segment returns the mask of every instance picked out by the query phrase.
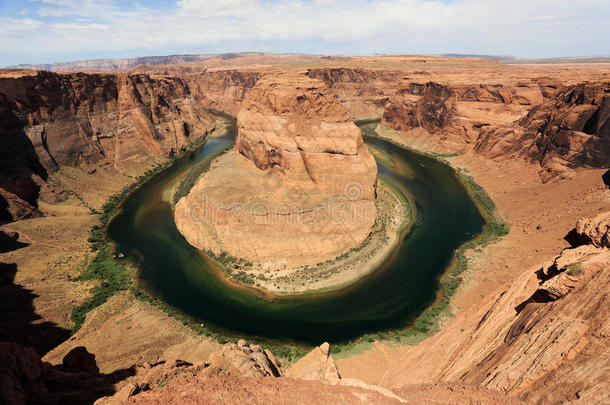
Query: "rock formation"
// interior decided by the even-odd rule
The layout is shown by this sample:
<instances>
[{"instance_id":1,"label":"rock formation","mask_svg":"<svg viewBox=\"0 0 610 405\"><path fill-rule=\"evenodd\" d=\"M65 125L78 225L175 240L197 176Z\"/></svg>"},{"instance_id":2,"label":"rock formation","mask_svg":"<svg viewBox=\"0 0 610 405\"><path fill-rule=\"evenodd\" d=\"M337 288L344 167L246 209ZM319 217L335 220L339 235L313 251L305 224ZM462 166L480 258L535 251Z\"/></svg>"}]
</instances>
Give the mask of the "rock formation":
<instances>
[{"instance_id":1,"label":"rock formation","mask_svg":"<svg viewBox=\"0 0 610 405\"><path fill-rule=\"evenodd\" d=\"M567 87L558 92L549 100L539 105L535 106L510 129L494 128L486 128L482 130L475 149L483 153L488 153L494 148L493 156L518 155L538 161L546 169L542 179L548 180L558 175L567 175L568 168L581 166L606 167L610 161L610 83L582 83L577 85ZM493 146L499 143L502 147Z\"/></svg>"},{"instance_id":2,"label":"rock formation","mask_svg":"<svg viewBox=\"0 0 610 405\"><path fill-rule=\"evenodd\" d=\"M262 74L258 72L231 70L218 70L187 74L183 76L184 80L188 83L189 88L194 99L208 107L223 111L235 115L237 114L248 90L255 86Z\"/></svg>"},{"instance_id":3,"label":"rock formation","mask_svg":"<svg viewBox=\"0 0 610 405\"><path fill-rule=\"evenodd\" d=\"M304 379L307 380L318 380L322 379L332 381L336 381L340 379L335 362L329 352L331 346L326 342L315 348L308 354L295 363L287 370L286 375L287 377Z\"/></svg>"},{"instance_id":4,"label":"rock formation","mask_svg":"<svg viewBox=\"0 0 610 405\"><path fill-rule=\"evenodd\" d=\"M185 82L177 78L154 78L147 75L105 74L58 74L40 71L34 74L29 73L0 78L0 199L0 220L21 218L37 214L36 204L42 189L48 189L46 182L47 176L65 166L79 168L89 171L102 164L109 164L126 171L135 165L170 156L184 149L192 142L203 138L215 126L211 114L193 99Z\"/></svg>"},{"instance_id":5,"label":"rock formation","mask_svg":"<svg viewBox=\"0 0 610 405\"><path fill-rule=\"evenodd\" d=\"M220 352L212 353L208 359L209 367L214 370L213 374L220 372L249 377L264 377L268 376L275 377L280 377L282 373L281 363L272 352L257 345L251 345L243 340L239 340L237 344L226 344Z\"/></svg>"},{"instance_id":6,"label":"rock formation","mask_svg":"<svg viewBox=\"0 0 610 405\"><path fill-rule=\"evenodd\" d=\"M278 268L313 264L333 258L361 244L369 234L376 217L375 206L377 171L375 161L364 144L359 130L350 120L348 115L323 83L298 76L265 76L248 92L238 116L238 132L234 151L222 156L200 180L187 196L176 205L175 216L178 229L192 245L219 255L226 254Z\"/></svg>"},{"instance_id":7,"label":"rock formation","mask_svg":"<svg viewBox=\"0 0 610 405\"><path fill-rule=\"evenodd\" d=\"M322 365L319 361L323 355L325 364L333 359L328 354L328 344L323 344L288 369L292 374L287 378L274 378L270 376L261 379L261 374L250 374L257 368L234 368L239 364L246 364L234 358L232 367L215 368L214 363L218 356L225 358L229 352L245 354L243 350L255 346L242 342L237 345L226 345L221 353L213 353L206 363L192 364L181 361L146 365L134 367L134 376L127 381L117 384L117 394L99 399L95 404L102 405L113 405L143 403L222 403L238 404L243 403L310 403L314 401L318 403L362 403L389 404L417 403L428 404L482 403L491 404L517 404L522 403L513 398L481 388L462 384L404 386L394 391L353 379L341 379L335 370L332 378L325 378L324 374L308 373L303 377L297 375L305 369L312 370Z\"/></svg>"},{"instance_id":8,"label":"rock formation","mask_svg":"<svg viewBox=\"0 0 610 405\"><path fill-rule=\"evenodd\" d=\"M399 90L395 96L386 107L383 117L383 123L392 125L395 129L402 130L408 130L415 127L422 127L431 132L435 132L443 129L450 125L455 113L455 106L457 99L455 92L452 89L434 82L429 82L422 86L413 83L405 89ZM415 95L421 96L417 101L413 102L408 97Z\"/></svg>"},{"instance_id":9,"label":"rock formation","mask_svg":"<svg viewBox=\"0 0 610 405\"><path fill-rule=\"evenodd\" d=\"M461 324L460 340L444 352L444 359L436 366L435 381L451 381L477 385L519 397L524 400L539 403L558 403L568 399L581 400L585 403L603 403L610 400L608 375L609 353L606 349L610 340L608 311L610 304L606 291L610 278L610 249L598 246L585 244L564 250L560 256L535 272L527 271L487 307L474 316L472 325ZM392 387L404 384L404 377L418 355L415 350L402 359L400 366L387 372L388 380L382 385ZM607 219L606 214L585 222L589 225L588 229L602 229ZM457 335L440 335L432 338L431 345L442 345L443 339L455 340Z\"/></svg>"},{"instance_id":10,"label":"rock formation","mask_svg":"<svg viewBox=\"0 0 610 405\"><path fill-rule=\"evenodd\" d=\"M132 374L131 370L119 370L111 374L98 374L94 356L86 351L83 347L76 348L66 356L66 361L64 365L53 366L46 362L42 362L38 354L32 349L16 343L0 342L0 402L7 405L36 404L58 404L62 403L77 404L90 404L100 397L114 394L114 383L128 377Z\"/></svg>"},{"instance_id":11,"label":"rock formation","mask_svg":"<svg viewBox=\"0 0 610 405\"><path fill-rule=\"evenodd\" d=\"M582 245L591 244L597 247L603 247L610 248L610 212L605 212L591 219L585 218L578 221L575 228L566 236L566 240L574 246L578 246Z\"/></svg>"},{"instance_id":12,"label":"rock formation","mask_svg":"<svg viewBox=\"0 0 610 405\"><path fill-rule=\"evenodd\" d=\"M535 147L531 153L532 157L543 162L550 159L557 159L570 165L579 165L586 164L598 167L602 167L610 162L610 83L583 83L575 86L570 86L559 92L549 101L532 109L524 118L519 121L519 125L525 128L525 136L536 139Z\"/></svg>"},{"instance_id":13,"label":"rock formation","mask_svg":"<svg viewBox=\"0 0 610 405\"><path fill-rule=\"evenodd\" d=\"M472 144L475 151L492 158L518 156L539 162L544 170L542 177L546 182L555 176L568 174L566 168L583 166L604 167L609 164L610 148L610 126L608 118L610 114L610 88L608 83L584 83L562 87L553 79L541 78L534 83L518 82L512 86L497 84L449 84L406 82L390 97L383 113L383 125L405 132L421 127L432 135L455 145L462 144L461 150L469 150L463 144ZM481 108L491 111L499 104L512 107L498 110L497 118L491 114L481 115ZM511 119L517 110L524 111L523 116Z\"/></svg>"},{"instance_id":14,"label":"rock formation","mask_svg":"<svg viewBox=\"0 0 610 405\"><path fill-rule=\"evenodd\" d=\"M523 131L514 126L515 119L526 113L528 109L544 101L546 95L551 95L553 90L547 83L533 82L521 82L514 84L486 83L476 84L458 82L450 83L403 81L395 93L389 97L383 113L382 125L407 133L407 137L422 138L426 145L442 144L440 149L464 152L473 149L494 158L505 155L509 152L522 152L523 146L513 133L518 132L519 137ZM486 141L485 135L490 133L497 134L492 141ZM425 145L419 146L427 149Z\"/></svg>"}]
</instances>

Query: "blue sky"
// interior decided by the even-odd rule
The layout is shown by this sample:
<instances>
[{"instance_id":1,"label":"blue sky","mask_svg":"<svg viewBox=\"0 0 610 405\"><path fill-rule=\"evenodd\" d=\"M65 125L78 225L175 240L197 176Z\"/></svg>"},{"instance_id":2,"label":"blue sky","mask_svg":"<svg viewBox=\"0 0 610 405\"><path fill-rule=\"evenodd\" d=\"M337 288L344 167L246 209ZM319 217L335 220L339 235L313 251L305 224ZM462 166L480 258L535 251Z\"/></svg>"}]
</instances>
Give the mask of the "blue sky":
<instances>
[{"instance_id":1,"label":"blue sky","mask_svg":"<svg viewBox=\"0 0 610 405\"><path fill-rule=\"evenodd\" d=\"M260 0L152 0L148 1L92 0L0 0L0 66L22 63L44 63L106 57L124 57L189 53L209 53L255 51L339 54L402 53L436 54L441 53L466 53L508 55L533 57L610 55L610 0Z\"/></svg>"}]
</instances>

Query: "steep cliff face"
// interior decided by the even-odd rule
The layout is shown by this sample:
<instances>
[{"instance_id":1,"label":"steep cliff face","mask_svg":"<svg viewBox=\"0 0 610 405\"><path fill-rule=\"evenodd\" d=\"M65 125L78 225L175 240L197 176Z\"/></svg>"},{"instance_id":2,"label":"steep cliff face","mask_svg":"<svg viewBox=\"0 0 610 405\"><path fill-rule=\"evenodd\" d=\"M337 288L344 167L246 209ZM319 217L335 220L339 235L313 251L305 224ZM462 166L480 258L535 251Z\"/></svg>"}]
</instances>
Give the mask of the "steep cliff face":
<instances>
[{"instance_id":1,"label":"steep cliff face","mask_svg":"<svg viewBox=\"0 0 610 405\"><path fill-rule=\"evenodd\" d=\"M609 264L610 254L607 250L588 245L567 250L547 269L540 275L538 284L528 300L516 307L517 313L505 334L503 340L474 367L466 372L461 378L463 382L478 384L488 388L517 394L524 399L536 402L553 403L568 399L581 400L587 403L602 403L609 400L608 366L610 358L606 349L610 340L610 325L608 310L610 303L606 288L610 280ZM482 328L486 327L486 320L482 320Z\"/></svg>"},{"instance_id":2,"label":"steep cliff face","mask_svg":"<svg viewBox=\"0 0 610 405\"><path fill-rule=\"evenodd\" d=\"M192 96L201 103L209 107L227 112L236 115L244 98L247 91L255 86L261 75L261 73L254 71L222 70L216 71L207 71L200 73L187 74L183 76L185 81L188 83Z\"/></svg>"},{"instance_id":3,"label":"steep cliff face","mask_svg":"<svg viewBox=\"0 0 610 405\"><path fill-rule=\"evenodd\" d=\"M428 82L424 86L414 83L404 89L399 90L396 95L386 107L383 116L383 123L392 127L398 130L405 131L417 127L422 127L431 132L439 131L448 127L451 123L455 115L457 97L455 92L450 88L434 82ZM411 100L413 95L421 97L416 101Z\"/></svg>"},{"instance_id":4,"label":"steep cliff face","mask_svg":"<svg viewBox=\"0 0 610 405\"><path fill-rule=\"evenodd\" d=\"M553 92L552 84L533 82L519 82L513 85L493 84L441 84L434 82L421 83L411 82L405 84L390 98L383 115L383 125L402 131L408 131L417 128L423 128L434 136L450 136L467 143L475 139L482 128L497 128L512 124L515 115L543 102L545 96ZM500 112L496 117L494 109Z\"/></svg>"},{"instance_id":5,"label":"steep cliff face","mask_svg":"<svg viewBox=\"0 0 610 405\"><path fill-rule=\"evenodd\" d=\"M404 83L388 101L383 112L383 125L405 132L423 128L434 139L444 140L447 147L463 151L471 149L492 159L506 157L521 157L540 163L542 180L547 181L559 175L569 176L569 168L585 166L594 167L606 167L610 160L610 83L584 83L563 88L554 80L542 77L535 80L517 82L512 85L492 84L472 84Z\"/></svg>"},{"instance_id":6,"label":"steep cliff face","mask_svg":"<svg viewBox=\"0 0 610 405\"><path fill-rule=\"evenodd\" d=\"M277 268L315 264L339 255L363 242L369 234L376 217L374 203L376 192L377 168L373 158L364 144L359 129L351 122L347 113L325 84L298 74L272 75L261 78L247 94L237 117L238 131L234 151L223 156L176 207L176 221L179 229L194 246L220 254L224 253Z\"/></svg>"},{"instance_id":7,"label":"steep cliff face","mask_svg":"<svg viewBox=\"0 0 610 405\"><path fill-rule=\"evenodd\" d=\"M0 188L9 208L2 215L5 220L34 214L39 191L49 174L65 166L92 170L96 164L110 164L121 170L131 165L173 155L195 140L204 137L213 127L211 115L191 97L189 89L183 80L175 78L154 78L146 75L66 74L39 72L15 77L0 77L0 136L2 159L0 166Z\"/></svg>"},{"instance_id":8,"label":"steep cliff face","mask_svg":"<svg viewBox=\"0 0 610 405\"><path fill-rule=\"evenodd\" d=\"M339 97L343 106L352 119L363 119L380 117L388 100L396 91L402 82L408 78L404 72L391 70L379 70L356 68L340 68L312 68L307 71L308 77L320 80L327 84L332 91Z\"/></svg>"},{"instance_id":9,"label":"steep cliff face","mask_svg":"<svg viewBox=\"0 0 610 405\"><path fill-rule=\"evenodd\" d=\"M492 157L517 155L529 158L540 163L544 169L543 179L548 180L558 175L569 175L567 169L581 166L598 167L606 167L610 162L610 83L584 83L564 88L543 104L534 107L525 115L514 123L513 128L500 128L494 127L482 128L474 150Z\"/></svg>"},{"instance_id":10,"label":"steep cliff face","mask_svg":"<svg viewBox=\"0 0 610 405\"><path fill-rule=\"evenodd\" d=\"M575 86L571 86L561 91L550 101L531 110L518 124L525 129L525 137L533 137L537 140L531 157L543 161L554 158L558 158L565 161L570 165L579 166L584 164L596 167L603 167L610 162L610 83L584 83Z\"/></svg>"},{"instance_id":11,"label":"steep cliff face","mask_svg":"<svg viewBox=\"0 0 610 405\"><path fill-rule=\"evenodd\" d=\"M249 92L238 115L238 132L235 149L250 160L261 170L272 169L279 171L289 180L315 183L320 191L341 195L349 182L359 181L362 187L362 198L372 199L375 195L376 165L363 142L360 131L350 120L347 112L343 109L335 96L320 82L306 82L302 84L265 82L256 87Z\"/></svg>"}]
</instances>

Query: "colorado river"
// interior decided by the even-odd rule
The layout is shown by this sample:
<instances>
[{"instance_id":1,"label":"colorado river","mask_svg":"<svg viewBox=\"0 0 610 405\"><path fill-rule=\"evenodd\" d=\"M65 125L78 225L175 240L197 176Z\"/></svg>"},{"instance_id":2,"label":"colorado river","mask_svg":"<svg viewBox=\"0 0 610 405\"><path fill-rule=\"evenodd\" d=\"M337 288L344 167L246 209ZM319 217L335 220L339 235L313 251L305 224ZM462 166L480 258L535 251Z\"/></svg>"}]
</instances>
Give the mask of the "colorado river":
<instances>
[{"instance_id":1,"label":"colorado river","mask_svg":"<svg viewBox=\"0 0 610 405\"><path fill-rule=\"evenodd\" d=\"M166 201L167 189L197 163L209 158L233 143L234 133L221 137L211 138L200 148L179 158L168 168L147 181L124 201L120 214L110 223L107 235L117 246L117 251L138 265L142 287L213 331L226 334L253 335L269 339L317 344L324 341L343 342L369 332L403 328L435 300L439 285L438 278L450 265L455 249L481 232L485 222L468 193L451 168L436 160L402 148L382 139L365 137L365 142L383 152L387 156L377 160L380 175L400 189L416 206L417 216L415 226L380 268L349 287L328 293L270 299L253 289L228 284L216 266L196 249L189 245L176 228L170 203Z\"/></svg>"}]
</instances>

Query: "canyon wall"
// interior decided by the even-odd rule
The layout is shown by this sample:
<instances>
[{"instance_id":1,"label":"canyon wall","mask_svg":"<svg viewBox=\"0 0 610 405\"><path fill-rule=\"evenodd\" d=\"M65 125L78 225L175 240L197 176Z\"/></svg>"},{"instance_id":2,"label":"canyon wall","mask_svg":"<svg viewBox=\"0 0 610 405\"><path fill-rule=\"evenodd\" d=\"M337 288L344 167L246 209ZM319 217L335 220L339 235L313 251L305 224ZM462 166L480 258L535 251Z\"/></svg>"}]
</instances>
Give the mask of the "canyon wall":
<instances>
[{"instance_id":1,"label":"canyon wall","mask_svg":"<svg viewBox=\"0 0 610 405\"><path fill-rule=\"evenodd\" d=\"M203 106L232 111L241 118L236 149L222 156L191 192L189 199L204 196L221 208L219 227L181 229L195 246L267 261L283 254L291 260L277 265L313 263L357 244L369 231L374 215L354 226L348 223L334 224L327 218L319 224L303 224L316 207L332 198L344 205L343 214L362 211L374 195L375 165L349 120L383 116L383 124L401 130L405 139L415 135L445 141L443 152L468 151L493 160L520 158L541 165L543 180L560 179L575 168L605 166L608 155L608 82L577 77L565 82L540 75L502 81L496 72L485 78L449 77L413 68L409 71L339 68L314 68L303 74L266 77L262 72L228 71L190 73L181 77L134 74L106 75L24 73L0 77L0 213L2 221L37 215L36 201L56 196L48 176L67 167L88 173L109 165L129 175L134 165L140 167L178 152L213 128L213 120ZM484 297L464 324L451 323L437 335L412 348L401 360L401 366L387 369L383 384L407 399L405 382L448 384L448 392L473 384L519 396L527 401L555 403L580 400L586 403L608 402L608 262L608 214L579 223L568 239L575 245L550 262L522 274L488 302ZM10 371L17 381L32 383L43 391L45 370L36 355L14 345L4 347L5 365L23 365L14 359L33 358L23 370ZM265 385L269 380L241 380L223 377L219 380L189 380L185 386L178 382L149 398L177 398L176 392L203 386L241 388ZM45 238L66 216L42 226L30 244L37 246L36 239L50 243L38 258L49 271L41 283L49 284L64 275L47 265L50 249L58 250L56 241ZM329 384L297 382L282 379L262 388L273 390L298 386L306 396L325 391ZM235 202L249 208L262 201L266 211L251 211L263 222L250 224L247 217L227 213ZM57 305L58 291L36 290L38 306L46 292L52 305ZM96 336L102 347L118 324L113 323ZM65 388L66 369L59 369L62 380L53 387ZM168 367L170 375L185 365L177 361ZM298 225L282 222L288 214L302 222ZM119 375L103 387L109 396ZM78 227L84 245L88 224ZM37 251L23 249L21 254L31 256ZM564 214L545 209L544 215ZM168 317L153 323L164 326ZM560 193L547 199L567 197ZM66 290L76 285L66 282Z\"/></svg>"},{"instance_id":2,"label":"canyon wall","mask_svg":"<svg viewBox=\"0 0 610 405\"><path fill-rule=\"evenodd\" d=\"M236 115L245 96L248 90L255 86L261 76L261 72L251 71L225 70L218 70L216 71L206 71L199 73L186 74L182 76L187 83L193 97L199 102L208 107L227 112L233 115Z\"/></svg>"},{"instance_id":3,"label":"canyon wall","mask_svg":"<svg viewBox=\"0 0 610 405\"><path fill-rule=\"evenodd\" d=\"M567 172L567 168L584 166L595 167L607 167L610 163L610 83L583 83L563 88L547 101L534 107L524 116L515 122L509 137L510 143L502 140L508 133L497 128L486 128L482 130L476 143L475 150L490 156L517 155L526 156L540 163L546 169L545 178L550 178Z\"/></svg>"},{"instance_id":4,"label":"canyon wall","mask_svg":"<svg viewBox=\"0 0 610 405\"><path fill-rule=\"evenodd\" d=\"M318 68L308 70L307 75L325 81L339 98L354 119L382 117L382 125L404 132L406 137L417 138L432 145L443 145L439 148L462 152L472 150L493 159L519 157L540 164L542 181L547 181L560 176L569 176L571 167L607 167L610 163L610 127L609 118L610 82L592 81L565 85L559 79L542 75L526 78L508 73L500 79L481 78L481 83L473 83L471 78L445 73L436 74L435 80L426 80L429 72L368 69Z\"/></svg>"},{"instance_id":5,"label":"canyon wall","mask_svg":"<svg viewBox=\"0 0 610 405\"><path fill-rule=\"evenodd\" d=\"M45 182L49 174L67 166L93 172L98 165L110 165L127 173L135 165L145 165L183 150L193 141L201 139L214 128L214 121L211 114L192 98L187 84L180 78L157 78L146 75L108 74L57 74L42 71L9 77L0 77L0 152L2 156L0 167L0 192L4 201L0 205L2 221L35 214L40 190L49 186Z\"/></svg>"}]
</instances>

